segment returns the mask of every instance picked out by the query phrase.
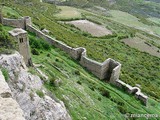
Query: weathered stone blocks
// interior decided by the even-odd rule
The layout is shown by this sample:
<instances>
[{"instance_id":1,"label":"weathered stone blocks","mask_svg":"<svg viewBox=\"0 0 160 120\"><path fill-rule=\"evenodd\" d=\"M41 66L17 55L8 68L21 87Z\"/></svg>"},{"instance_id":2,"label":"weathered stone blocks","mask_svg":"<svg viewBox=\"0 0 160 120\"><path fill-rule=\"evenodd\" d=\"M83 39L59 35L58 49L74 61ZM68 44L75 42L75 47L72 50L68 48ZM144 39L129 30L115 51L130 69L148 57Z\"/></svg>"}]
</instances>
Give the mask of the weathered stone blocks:
<instances>
[{"instance_id":1,"label":"weathered stone blocks","mask_svg":"<svg viewBox=\"0 0 160 120\"><path fill-rule=\"evenodd\" d=\"M121 67L121 64L118 62L110 58L106 59L103 63L100 63L91 59L87 57L87 53L86 49L81 47L77 48L73 48L65 44L64 43L54 39L33 27L32 25L31 18L29 17L24 17L20 19L9 19L3 18L3 24L15 27L19 27L27 30L34 33L39 37L46 40L49 43L61 49L67 53L74 59L79 61L79 63L91 72L100 79L106 80L115 85L121 88L125 88L128 93L132 94L132 93L146 105L147 105L147 103L148 97L146 96L142 93L141 92L139 88L136 88L129 85L120 80L119 79Z\"/></svg>"}]
</instances>

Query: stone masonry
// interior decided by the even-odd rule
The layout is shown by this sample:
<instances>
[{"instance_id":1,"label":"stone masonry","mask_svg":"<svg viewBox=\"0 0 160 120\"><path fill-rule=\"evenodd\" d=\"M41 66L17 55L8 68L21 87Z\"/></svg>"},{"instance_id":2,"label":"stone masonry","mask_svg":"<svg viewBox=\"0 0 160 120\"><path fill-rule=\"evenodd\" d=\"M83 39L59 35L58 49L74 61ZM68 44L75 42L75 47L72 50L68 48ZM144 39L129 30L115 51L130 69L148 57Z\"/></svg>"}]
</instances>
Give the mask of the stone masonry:
<instances>
[{"instance_id":1,"label":"stone masonry","mask_svg":"<svg viewBox=\"0 0 160 120\"><path fill-rule=\"evenodd\" d=\"M121 88L124 87L126 88L128 93L132 93L140 100L146 105L147 105L148 97L142 93L140 89L137 87L133 87L127 84L120 80L119 79L120 72L121 68L121 64L118 62L110 58L106 59L103 63L100 63L91 59L87 57L87 53L86 49L81 47L77 48L73 48L67 45L60 41L56 40L37 29L32 26L31 18L29 17L23 17L22 20L24 22L20 22L18 25L16 21L16 20L15 20L3 18L3 20L6 26L7 25L17 27L28 30L29 32L33 32L34 33L39 37L45 40L49 43L59 48L67 53L74 59L78 61L79 61L80 64L91 72L100 79L106 80L110 82L112 84L117 86ZM20 20L18 19L17 19L18 22ZM10 21L11 22L6 22L6 21Z\"/></svg>"},{"instance_id":2,"label":"stone masonry","mask_svg":"<svg viewBox=\"0 0 160 120\"><path fill-rule=\"evenodd\" d=\"M29 40L28 39L27 32L24 30L20 28L16 28L10 31L9 32L10 35L16 40L17 40L19 48L20 55L21 54L24 58L24 60L27 66L32 66L32 64L30 52Z\"/></svg>"}]
</instances>

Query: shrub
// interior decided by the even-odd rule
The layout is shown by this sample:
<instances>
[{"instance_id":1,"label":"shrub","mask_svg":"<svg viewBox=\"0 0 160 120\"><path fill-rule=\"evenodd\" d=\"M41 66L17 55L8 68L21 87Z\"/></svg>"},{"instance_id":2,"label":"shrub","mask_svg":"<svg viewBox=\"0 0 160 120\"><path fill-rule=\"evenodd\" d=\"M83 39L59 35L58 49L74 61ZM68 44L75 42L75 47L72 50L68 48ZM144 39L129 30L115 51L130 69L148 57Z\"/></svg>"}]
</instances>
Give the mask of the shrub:
<instances>
[{"instance_id":1,"label":"shrub","mask_svg":"<svg viewBox=\"0 0 160 120\"><path fill-rule=\"evenodd\" d=\"M3 31L3 28L1 23L0 26L0 31Z\"/></svg>"},{"instance_id":2,"label":"shrub","mask_svg":"<svg viewBox=\"0 0 160 120\"><path fill-rule=\"evenodd\" d=\"M119 105L117 107L119 111L123 114L127 113L127 111L126 111L125 107L123 107Z\"/></svg>"},{"instance_id":3,"label":"shrub","mask_svg":"<svg viewBox=\"0 0 160 120\"><path fill-rule=\"evenodd\" d=\"M8 81L9 80L9 76L8 71L6 68L2 68L1 70L3 75L4 75L5 80Z\"/></svg>"},{"instance_id":4,"label":"shrub","mask_svg":"<svg viewBox=\"0 0 160 120\"><path fill-rule=\"evenodd\" d=\"M0 44L1 48L4 48L8 49L8 50L12 49L16 49L17 46L15 45L17 45L15 40L12 40L12 39L8 34L7 32L3 30L2 25L0 25ZM1 49L1 50L2 50L3 49Z\"/></svg>"},{"instance_id":5,"label":"shrub","mask_svg":"<svg viewBox=\"0 0 160 120\"><path fill-rule=\"evenodd\" d=\"M107 92L106 90L102 92L102 96L109 98L110 98L110 94L108 90Z\"/></svg>"},{"instance_id":6,"label":"shrub","mask_svg":"<svg viewBox=\"0 0 160 120\"><path fill-rule=\"evenodd\" d=\"M29 95L31 100L34 101L34 96L33 92L30 92Z\"/></svg>"},{"instance_id":7,"label":"shrub","mask_svg":"<svg viewBox=\"0 0 160 120\"><path fill-rule=\"evenodd\" d=\"M54 77L53 77L49 80L49 84L52 86L55 86L55 82L56 78Z\"/></svg>"},{"instance_id":8,"label":"shrub","mask_svg":"<svg viewBox=\"0 0 160 120\"><path fill-rule=\"evenodd\" d=\"M37 90L36 93L40 98L43 98L44 97L44 93L40 90Z\"/></svg>"},{"instance_id":9,"label":"shrub","mask_svg":"<svg viewBox=\"0 0 160 120\"><path fill-rule=\"evenodd\" d=\"M89 86L89 88L93 91L94 91L94 87L93 86Z\"/></svg>"},{"instance_id":10,"label":"shrub","mask_svg":"<svg viewBox=\"0 0 160 120\"><path fill-rule=\"evenodd\" d=\"M39 53L36 49L32 49L31 51L33 55L39 55Z\"/></svg>"},{"instance_id":11,"label":"shrub","mask_svg":"<svg viewBox=\"0 0 160 120\"><path fill-rule=\"evenodd\" d=\"M98 100L101 101L101 97L98 97Z\"/></svg>"},{"instance_id":12,"label":"shrub","mask_svg":"<svg viewBox=\"0 0 160 120\"><path fill-rule=\"evenodd\" d=\"M51 50L51 45L45 41L41 39L33 37L34 36L30 36L30 41L29 39L31 48L41 49L44 50L48 50L46 51Z\"/></svg>"},{"instance_id":13,"label":"shrub","mask_svg":"<svg viewBox=\"0 0 160 120\"><path fill-rule=\"evenodd\" d=\"M98 88L99 92L100 90L101 95L105 97L110 98L110 92L106 90L103 88Z\"/></svg>"},{"instance_id":14,"label":"shrub","mask_svg":"<svg viewBox=\"0 0 160 120\"><path fill-rule=\"evenodd\" d=\"M127 87L126 86L122 86L122 89L125 93L127 91Z\"/></svg>"},{"instance_id":15,"label":"shrub","mask_svg":"<svg viewBox=\"0 0 160 120\"><path fill-rule=\"evenodd\" d=\"M75 72L76 75L80 75L80 73L77 69Z\"/></svg>"},{"instance_id":16,"label":"shrub","mask_svg":"<svg viewBox=\"0 0 160 120\"><path fill-rule=\"evenodd\" d=\"M50 54L47 54L47 57L50 57Z\"/></svg>"},{"instance_id":17,"label":"shrub","mask_svg":"<svg viewBox=\"0 0 160 120\"><path fill-rule=\"evenodd\" d=\"M80 85L83 84L79 81L76 82Z\"/></svg>"}]
</instances>

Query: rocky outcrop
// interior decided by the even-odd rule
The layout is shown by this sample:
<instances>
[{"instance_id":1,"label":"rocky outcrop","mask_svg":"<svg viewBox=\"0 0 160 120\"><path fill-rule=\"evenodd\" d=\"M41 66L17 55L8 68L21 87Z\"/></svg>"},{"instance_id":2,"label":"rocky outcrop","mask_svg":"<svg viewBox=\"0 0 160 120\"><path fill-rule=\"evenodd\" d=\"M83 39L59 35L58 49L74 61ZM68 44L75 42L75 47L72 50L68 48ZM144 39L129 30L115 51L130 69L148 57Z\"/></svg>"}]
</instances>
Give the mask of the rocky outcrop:
<instances>
[{"instance_id":1,"label":"rocky outcrop","mask_svg":"<svg viewBox=\"0 0 160 120\"><path fill-rule=\"evenodd\" d=\"M47 92L45 88L44 89L43 84L40 78L39 77L28 72L27 68L25 64L21 55L17 52L15 54L9 55L1 55L0 58L0 64L2 67L7 69L9 74L10 79L8 80L8 84L12 92L11 93L13 97L17 102L22 110L23 110L25 119L28 120L71 120L71 118L68 113L63 103L64 102L58 101L60 100L55 100L46 94ZM42 96L38 94L37 90L38 92L42 94Z\"/></svg>"},{"instance_id":2,"label":"rocky outcrop","mask_svg":"<svg viewBox=\"0 0 160 120\"><path fill-rule=\"evenodd\" d=\"M0 120L25 120L23 116L23 112L18 104L12 97L11 91L3 76L1 70L0 72Z\"/></svg>"}]
</instances>

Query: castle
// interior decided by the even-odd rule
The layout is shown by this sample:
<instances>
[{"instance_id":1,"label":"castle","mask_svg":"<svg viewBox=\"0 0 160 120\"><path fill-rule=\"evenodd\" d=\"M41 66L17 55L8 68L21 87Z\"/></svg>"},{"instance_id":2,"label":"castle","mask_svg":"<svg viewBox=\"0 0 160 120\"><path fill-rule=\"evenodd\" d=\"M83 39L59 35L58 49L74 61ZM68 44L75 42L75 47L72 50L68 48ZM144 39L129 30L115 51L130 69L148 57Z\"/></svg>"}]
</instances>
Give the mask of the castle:
<instances>
[{"instance_id":1,"label":"castle","mask_svg":"<svg viewBox=\"0 0 160 120\"><path fill-rule=\"evenodd\" d=\"M125 89L128 93L133 94L146 105L147 105L148 97L142 93L140 89L137 87L133 87L125 83L119 79L120 72L121 68L121 64L118 62L110 58L106 59L103 63L100 63L91 59L87 57L87 53L86 49L81 47L79 48L73 48L65 44L60 41L56 40L37 29L32 26L31 18L29 17L23 17L19 19L13 19L3 18L1 15L0 17L1 23L4 25L15 27L20 29L14 29L14 30L9 32L11 36L15 36L18 41L20 42L19 47L19 52L22 54L27 65L31 64L31 58L29 52L29 47L27 36L27 32L24 30L34 33L39 37L45 40L49 43L59 48L69 54L73 59L77 60L80 64L91 72L100 79L107 80L112 84L121 88L125 88ZM24 43L21 44L22 40ZM25 50L24 48L25 45Z\"/></svg>"}]
</instances>

